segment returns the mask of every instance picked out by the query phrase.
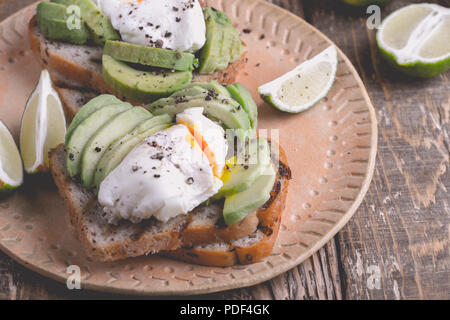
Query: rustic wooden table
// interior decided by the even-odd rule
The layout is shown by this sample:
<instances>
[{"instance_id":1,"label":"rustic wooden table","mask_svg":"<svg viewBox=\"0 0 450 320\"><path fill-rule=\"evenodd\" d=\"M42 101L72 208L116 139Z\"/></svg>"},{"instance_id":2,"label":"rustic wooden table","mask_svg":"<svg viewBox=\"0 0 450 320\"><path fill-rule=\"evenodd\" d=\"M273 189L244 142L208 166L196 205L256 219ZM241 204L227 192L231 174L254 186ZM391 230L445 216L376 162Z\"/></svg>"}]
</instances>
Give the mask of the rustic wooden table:
<instances>
[{"instance_id":1,"label":"rustic wooden table","mask_svg":"<svg viewBox=\"0 0 450 320\"><path fill-rule=\"evenodd\" d=\"M450 299L450 169L449 165L450 147L450 71L432 79L412 79L399 74L384 64L378 55L375 40L375 31L366 29L367 16L364 11L350 10L335 0L269 0L274 3L301 16L324 33L341 48L350 59L363 79L376 110L379 126L379 143L377 163L373 180L367 195L356 214L338 235L316 254L296 268L272 280L257 286L193 298L206 299ZM105 294L87 291L70 291L63 285L27 270L0 252L0 299L126 299L131 297ZM6 17L35 0L0 0L0 21ZM381 11L383 17L394 10L407 4L418 1L395 0ZM441 0L433 2L449 7L450 0Z\"/></svg>"}]
</instances>

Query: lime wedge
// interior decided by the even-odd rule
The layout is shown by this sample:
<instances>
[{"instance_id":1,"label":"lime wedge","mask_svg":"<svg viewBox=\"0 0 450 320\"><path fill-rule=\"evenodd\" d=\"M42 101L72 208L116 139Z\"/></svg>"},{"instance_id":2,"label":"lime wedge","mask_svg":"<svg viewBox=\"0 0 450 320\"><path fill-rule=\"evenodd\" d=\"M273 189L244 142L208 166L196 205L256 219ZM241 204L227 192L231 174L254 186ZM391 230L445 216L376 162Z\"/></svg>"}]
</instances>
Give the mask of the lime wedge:
<instances>
[{"instance_id":1,"label":"lime wedge","mask_svg":"<svg viewBox=\"0 0 450 320\"><path fill-rule=\"evenodd\" d=\"M357 6L359 7L371 5L373 4L378 5L384 5L390 2L392 0L342 0L342 2L353 6Z\"/></svg>"},{"instance_id":2,"label":"lime wedge","mask_svg":"<svg viewBox=\"0 0 450 320\"><path fill-rule=\"evenodd\" d=\"M291 113L298 113L306 110L310 108L327 95L334 82L337 68L337 52L335 46L331 46L326 49L311 59L304 62L291 71L287 73L279 78L259 87L258 91L265 100L279 110Z\"/></svg>"},{"instance_id":3,"label":"lime wedge","mask_svg":"<svg viewBox=\"0 0 450 320\"><path fill-rule=\"evenodd\" d=\"M409 75L421 77L431 77L450 69L450 9L434 4L423 3L410 5L393 12L383 21L377 34L377 43L382 56L390 63L403 72Z\"/></svg>"},{"instance_id":4,"label":"lime wedge","mask_svg":"<svg viewBox=\"0 0 450 320\"><path fill-rule=\"evenodd\" d=\"M10 132L4 123L0 119L0 193L9 191L17 188L22 185L23 181L23 169L22 162L19 151L13 138Z\"/></svg>"},{"instance_id":5,"label":"lime wedge","mask_svg":"<svg viewBox=\"0 0 450 320\"><path fill-rule=\"evenodd\" d=\"M28 99L22 119L20 131L20 150L26 172L31 174L44 171L48 171L49 166L48 155L49 151L64 142L66 131L66 124L63 107L60 99L57 93L52 86L50 76L47 70L42 70L38 84Z\"/></svg>"}]
</instances>

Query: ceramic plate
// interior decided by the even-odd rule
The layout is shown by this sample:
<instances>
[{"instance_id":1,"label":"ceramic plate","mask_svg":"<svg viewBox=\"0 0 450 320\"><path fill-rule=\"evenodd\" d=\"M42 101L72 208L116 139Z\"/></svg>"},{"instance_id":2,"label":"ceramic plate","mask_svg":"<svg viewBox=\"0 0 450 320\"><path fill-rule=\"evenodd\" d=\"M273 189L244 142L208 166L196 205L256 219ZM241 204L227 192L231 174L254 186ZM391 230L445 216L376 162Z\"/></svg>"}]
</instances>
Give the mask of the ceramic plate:
<instances>
[{"instance_id":1,"label":"ceramic plate","mask_svg":"<svg viewBox=\"0 0 450 320\"><path fill-rule=\"evenodd\" d=\"M66 226L64 204L51 181L46 183L42 179L28 180L23 188L0 201L0 248L18 262L39 273L62 282L66 282L68 265L78 265L82 269L82 287L102 291L149 295L186 295L208 293L257 284L272 278L298 265L319 249L342 228L355 212L368 188L374 168L377 144L377 134L375 114L363 84L354 68L340 50L336 82L326 98L309 111L296 115L281 113L263 102L256 93L256 87L285 73L306 59L311 58L333 43L316 29L298 17L265 1L251 0L212 0L207 3L227 13L242 33L248 52L248 63L238 79L253 92L259 107L260 128L269 129L269 135L278 131L280 142L286 153L293 177L289 189L286 209L283 215L280 233L272 255L261 262L252 265L221 268L199 266L155 256L130 259L114 263L97 263L87 258ZM20 122L25 103L39 76L40 68L30 49L27 34L27 25L35 10L35 4L24 9L0 23L0 117L12 131L17 141Z\"/></svg>"}]
</instances>

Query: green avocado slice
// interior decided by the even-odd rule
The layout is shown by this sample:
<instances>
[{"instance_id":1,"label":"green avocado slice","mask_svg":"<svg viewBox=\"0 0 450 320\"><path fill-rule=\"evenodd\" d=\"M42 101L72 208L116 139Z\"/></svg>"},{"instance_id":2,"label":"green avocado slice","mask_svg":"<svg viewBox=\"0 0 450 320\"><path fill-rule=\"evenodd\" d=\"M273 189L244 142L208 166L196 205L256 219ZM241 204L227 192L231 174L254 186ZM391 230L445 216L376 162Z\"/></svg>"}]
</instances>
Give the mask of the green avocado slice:
<instances>
[{"instance_id":1,"label":"green avocado slice","mask_svg":"<svg viewBox=\"0 0 450 320\"><path fill-rule=\"evenodd\" d=\"M77 113L73 119L68 129L67 130L65 142L67 146L69 141L69 140L72 135L74 130L78 127L78 125L93 113L98 110L106 106L113 105L122 104L124 103L113 95L103 94L92 99L81 108ZM131 109L131 104L128 104Z\"/></svg>"},{"instance_id":2,"label":"green avocado slice","mask_svg":"<svg viewBox=\"0 0 450 320\"><path fill-rule=\"evenodd\" d=\"M189 97L185 97L182 99L176 101L172 104L167 104L163 105L159 104L153 104L149 107L153 114L157 115L164 114L168 114L172 116L182 112L187 109L191 108L200 107L204 107L204 112L207 116L217 120L227 128L232 129L241 129L248 130L252 128L247 114L240 105L233 100L219 95L215 98L207 98L210 96L204 95L198 95L200 96Z\"/></svg>"},{"instance_id":3,"label":"green avocado slice","mask_svg":"<svg viewBox=\"0 0 450 320\"><path fill-rule=\"evenodd\" d=\"M199 86L188 87L177 91L168 97L159 99L153 103L148 106L149 110L154 110L158 108L162 108L163 106L175 104L183 100L186 101L191 99L191 97L206 97L207 91Z\"/></svg>"},{"instance_id":4,"label":"green avocado slice","mask_svg":"<svg viewBox=\"0 0 450 320\"><path fill-rule=\"evenodd\" d=\"M67 8L65 5L56 3L48 2L40 2L37 7L37 15L38 19L43 19L41 18L50 19L54 19L65 20L67 17Z\"/></svg>"},{"instance_id":5,"label":"green avocado slice","mask_svg":"<svg viewBox=\"0 0 450 320\"><path fill-rule=\"evenodd\" d=\"M110 120L113 116L132 108L127 104L119 104L115 105L106 106L93 113L79 124L73 132L66 145L67 153L67 158L66 163L68 171L71 177L73 177L79 174L81 170L81 159L84 148L89 140L103 124Z\"/></svg>"},{"instance_id":6,"label":"green avocado slice","mask_svg":"<svg viewBox=\"0 0 450 320\"><path fill-rule=\"evenodd\" d=\"M101 158L113 141L121 138L130 132L144 120L148 119L152 116L149 111L141 107L134 107L117 115L100 127L96 132L89 140L86 144L81 157L81 178L83 186L88 190L92 188L93 186L95 171Z\"/></svg>"},{"instance_id":7,"label":"green avocado slice","mask_svg":"<svg viewBox=\"0 0 450 320\"><path fill-rule=\"evenodd\" d=\"M193 82L184 86L185 89L193 87L198 87L202 88L206 90L213 90L221 95L228 97L232 97L228 91L225 87L215 80L213 80L209 82Z\"/></svg>"},{"instance_id":8,"label":"green avocado slice","mask_svg":"<svg viewBox=\"0 0 450 320\"><path fill-rule=\"evenodd\" d=\"M71 30L67 27L67 23L65 20L38 18L39 28L44 37L51 40L55 40L73 43L73 44L82 45L86 43L90 38L90 33L82 23L80 29L75 29Z\"/></svg>"},{"instance_id":9,"label":"green avocado slice","mask_svg":"<svg viewBox=\"0 0 450 320\"><path fill-rule=\"evenodd\" d=\"M199 86L190 86L173 93L170 97L166 98L163 98L159 100L162 104L162 101L167 101L166 105L167 104L174 103L174 98L185 97L191 97L195 96L206 95L207 94L207 90Z\"/></svg>"},{"instance_id":10,"label":"green avocado slice","mask_svg":"<svg viewBox=\"0 0 450 320\"><path fill-rule=\"evenodd\" d=\"M256 129L258 120L258 108L251 94L244 86L239 83L235 83L226 87L233 99L237 101L245 110L248 113L250 121L252 125L252 128Z\"/></svg>"},{"instance_id":11,"label":"green avocado slice","mask_svg":"<svg viewBox=\"0 0 450 320\"><path fill-rule=\"evenodd\" d=\"M48 39L69 42L81 45L87 42L90 37L90 33L86 27L84 21L80 19L80 28L74 28L70 29L68 23L67 7L61 4L48 2L42 2L38 4L37 11L37 17L39 28L44 37Z\"/></svg>"},{"instance_id":12,"label":"green avocado slice","mask_svg":"<svg viewBox=\"0 0 450 320\"><path fill-rule=\"evenodd\" d=\"M186 85L181 89L177 91L167 98L162 98L158 100L151 104L149 108L152 109L166 105L173 104L181 100L180 97L186 98L183 100L191 99L187 97L194 97L196 96L206 98L207 95L211 95L211 90L228 99L232 97L226 88L218 83L218 82L214 80L210 82L200 82L190 83Z\"/></svg>"},{"instance_id":13,"label":"green avocado slice","mask_svg":"<svg viewBox=\"0 0 450 320\"><path fill-rule=\"evenodd\" d=\"M119 61L134 63L150 66L176 70L179 71L193 71L198 65L198 59L191 53L180 52L159 48L139 45L118 41L107 41L104 48L104 53Z\"/></svg>"},{"instance_id":14,"label":"green avocado slice","mask_svg":"<svg viewBox=\"0 0 450 320\"><path fill-rule=\"evenodd\" d=\"M228 56L223 57L221 54L222 46L224 37L224 33L220 26L216 24L211 16L207 16L209 11L206 8L204 11L206 26L206 42L200 52L200 66L198 70L199 74L208 74L212 73L216 70L218 70L218 67L225 65L228 61Z\"/></svg>"},{"instance_id":15,"label":"green avocado slice","mask_svg":"<svg viewBox=\"0 0 450 320\"><path fill-rule=\"evenodd\" d=\"M192 78L192 72L188 71L178 72L169 72L163 71L157 72L137 70L122 62L116 60L110 56L105 54L103 57L103 77L106 83L112 88L124 96L131 99L143 102L150 102L162 97L166 97L180 89L186 84L190 82Z\"/></svg>"},{"instance_id":16,"label":"green avocado slice","mask_svg":"<svg viewBox=\"0 0 450 320\"><path fill-rule=\"evenodd\" d=\"M107 40L118 40L120 39L119 35L116 31L111 24L110 20L103 14L92 0L77 0L76 3L80 8L81 12L81 16L84 20L87 25L92 32L93 38L95 42L99 45L103 46Z\"/></svg>"},{"instance_id":17,"label":"green avocado slice","mask_svg":"<svg viewBox=\"0 0 450 320\"><path fill-rule=\"evenodd\" d=\"M204 12L206 27L206 42L200 53L200 63L199 74L209 74L219 70L223 70L228 67L229 63L233 62L240 58L243 50L243 46L238 31L234 27L230 19L222 12L212 8L205 8Z\"/></svg>"},{"instance_id":18,"label":"green avocado slice","mask_svg":"<svg viewBox=\"0 0 450 320\"><path fill-rule=\"evenodd\" d=\"M257 179L267 171L269 166L271 166L270 147L266 139L264 138L259 138L257 139L252 139L248 145L247 150L241 150L237 157L235 164L227 166L224 174L221 179L224 183L216 198L227 196L241 192L250 188L254 184Z\"/></svg>"},{"instance_id":19,"label":"green avocado slice","mask_svg":"<svg viewBox=\"0 0 450 320\"><path fill-rule=\"evenodd\" d=\"M223 211L224 219L227 225L232 225L242 220L250 213L256 210L270 199L270 193L275 182L276 173L272 165L270 165L265 173L259 177L251 187L239 193L226 197Z\"/></svg>"}]
</instances>

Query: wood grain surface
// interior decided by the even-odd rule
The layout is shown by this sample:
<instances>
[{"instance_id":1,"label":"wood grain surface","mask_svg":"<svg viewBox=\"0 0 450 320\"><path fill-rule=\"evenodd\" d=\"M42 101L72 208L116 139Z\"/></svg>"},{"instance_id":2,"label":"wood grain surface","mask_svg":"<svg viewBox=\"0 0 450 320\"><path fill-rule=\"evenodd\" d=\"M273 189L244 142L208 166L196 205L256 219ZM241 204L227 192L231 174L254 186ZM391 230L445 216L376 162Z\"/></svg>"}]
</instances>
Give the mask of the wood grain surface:
<instances>
[{"instance_id":1,"label":"wood grain surface","mask_svg":"<svg viewBox=\"0 0 450 320\"><path fill-rule=\"evenodd\" d=\"M352 10L335 0L270 0L274 3L304 18L325 34L341 48L350 59L363 79L376 110L379 124L379 144L377 164L373 180L367 196L356 214L338 235L316 254L299 266L272 280L257 286L193 298L208 299L450 299L450 173L449 169L450 143L450 71L432 79L414 79L403 76L385 65L378 55L375 40L375 30L366 29L367 14L362 10ZM36 274L19 265L0 252L0 299L127 299L135 297L112 295L88 291L70 291L63 285ZM29 3L34 0L0 0L0 21ZM382 17L396 9L414 1L394 0L391 4L382 9ZM449 1L431 1L449 7Z\"/></svg>"}]
</instances>

